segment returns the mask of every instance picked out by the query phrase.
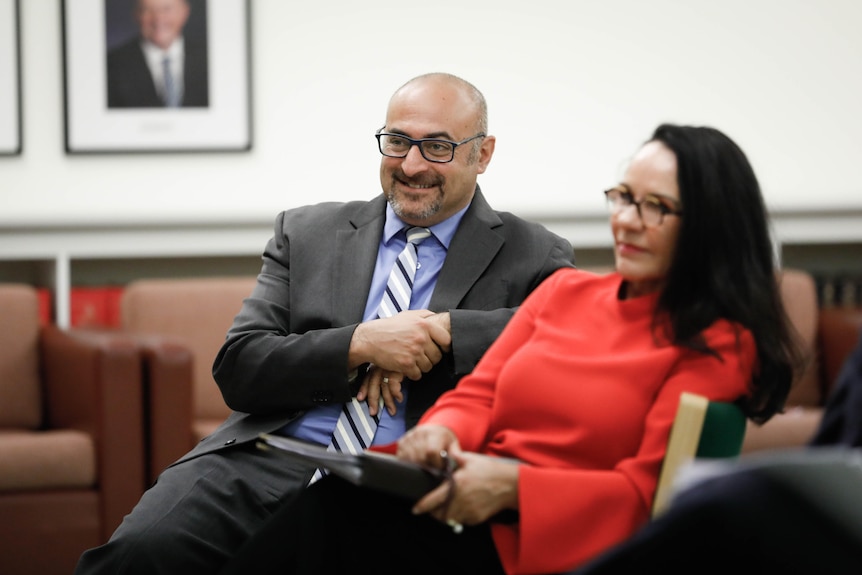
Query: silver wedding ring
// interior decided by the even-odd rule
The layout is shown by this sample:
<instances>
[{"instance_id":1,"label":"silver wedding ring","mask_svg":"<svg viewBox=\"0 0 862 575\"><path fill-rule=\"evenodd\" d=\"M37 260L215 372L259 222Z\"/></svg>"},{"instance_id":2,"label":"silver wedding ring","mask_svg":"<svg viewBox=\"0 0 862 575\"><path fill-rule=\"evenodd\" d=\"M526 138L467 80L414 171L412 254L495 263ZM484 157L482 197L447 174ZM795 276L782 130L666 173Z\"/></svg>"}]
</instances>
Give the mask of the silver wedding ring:
<instances>
[{"instance_id":1,"label":"silver wedding ring","mask_svg":"<svg viewBox=\"0 0 862 575\"><path fill-rule=\"evenodd\" d=\"M460 523L452 519L448 519L446 523L452 529L455 534L460 534L463 530L463 524Z\"/></svg>"}]
</instances>

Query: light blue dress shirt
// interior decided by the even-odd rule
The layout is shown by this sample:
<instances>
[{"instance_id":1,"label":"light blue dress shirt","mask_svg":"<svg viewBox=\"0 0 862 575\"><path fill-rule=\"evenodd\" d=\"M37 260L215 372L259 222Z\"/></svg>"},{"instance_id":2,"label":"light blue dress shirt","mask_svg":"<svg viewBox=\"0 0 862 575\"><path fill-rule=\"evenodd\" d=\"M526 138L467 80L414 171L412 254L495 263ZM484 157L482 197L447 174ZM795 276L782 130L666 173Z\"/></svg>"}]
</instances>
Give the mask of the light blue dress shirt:
<instances>
[{"instance_id":1,"label":"light blue dress shirt","mask_svg":"<svg viewBox=\"0 0 862 575\"><path fill-rule=\"evenodd\" d=\"M467 208L465 208L449 218L429 228L433 234L417 247L418 265L414 279L414 285L409 309L427 309L450 243ZM398 256L406 244L405 228L409 227L399 219L387 203L385 223L364 315L363 322L377 319L377 311L384 292L390 272ZM283 428L282 434L328 446L342 408L341 403L313 408ZM392 417L384 408L380 413L379 425L373 441L375 445L391 443L403 435L406 430L404 403L409 392L409 381L402 386L403 402L397 406L397 413Z\"/></svg>"}]
</instances>

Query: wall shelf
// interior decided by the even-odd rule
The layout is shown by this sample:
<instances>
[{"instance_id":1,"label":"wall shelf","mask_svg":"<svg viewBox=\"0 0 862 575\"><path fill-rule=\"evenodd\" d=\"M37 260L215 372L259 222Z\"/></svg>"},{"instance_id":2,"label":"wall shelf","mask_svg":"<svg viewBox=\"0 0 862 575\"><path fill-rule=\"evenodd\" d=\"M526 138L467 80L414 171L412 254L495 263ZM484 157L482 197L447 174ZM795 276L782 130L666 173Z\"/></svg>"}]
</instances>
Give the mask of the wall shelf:
<instances>
[{"instance_id":1,"label":"wall shelf","mask_svg":"<svg viewBox=\"0 0 862 575\"><path fill-rule=\"evenodd\" d=\"M0 281L21 281L49 288L54 294L55 321L62 327L69 327L71 290L73 286L125 283L139 277L165 277L254 274L259 270L261 253L272 233L273 217L238 222L178 222L166 224L135 223L124 225L50 225L19 227L10 226L0 227ZM776 239L782 247L783 265L827 273L862 275L862 214L861 210L773 211L773 224ZM612 264L611 238L605 213L575 215L535 216L529 217L570 240L575 248L577 263L583 267L600 267Z\"/></svg>"}]
</instances>

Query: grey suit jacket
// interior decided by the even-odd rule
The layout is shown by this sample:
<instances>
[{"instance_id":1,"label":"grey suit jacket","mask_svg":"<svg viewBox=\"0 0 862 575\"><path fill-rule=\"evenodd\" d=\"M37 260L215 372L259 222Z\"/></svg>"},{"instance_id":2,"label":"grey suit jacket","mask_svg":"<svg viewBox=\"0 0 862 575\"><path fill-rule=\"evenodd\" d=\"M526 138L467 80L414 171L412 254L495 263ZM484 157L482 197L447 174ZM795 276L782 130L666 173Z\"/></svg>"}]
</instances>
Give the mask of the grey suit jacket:
<instances>
[{"instance_id":1,"label":"grey suit jacket","mask_svg":"<svg viewBox=\"0 0 862 575\"><path fill-rule=\"evenodd\" d=\"M239 312L214 363L213 373L225 399L234 412L211 436L205 439L180 461L256 438L259 433L277 430L307 409L317 405L348 401L355 392L348 378L348 350L353 331L362 320L385 218L385 199L383 194L368 202L326 203L288 210L277 217L274 236L267 244L257 285ZM405 408L408 428L412 426L441 393L454 387L460 377L470 372L527 295L557 268L573 266L573 251L570 243L542 227L509 214L492 210L478 189L451 242L429 306L432 311L451 313L452 350L410 390Z\"/></svg>"}]
</instances>

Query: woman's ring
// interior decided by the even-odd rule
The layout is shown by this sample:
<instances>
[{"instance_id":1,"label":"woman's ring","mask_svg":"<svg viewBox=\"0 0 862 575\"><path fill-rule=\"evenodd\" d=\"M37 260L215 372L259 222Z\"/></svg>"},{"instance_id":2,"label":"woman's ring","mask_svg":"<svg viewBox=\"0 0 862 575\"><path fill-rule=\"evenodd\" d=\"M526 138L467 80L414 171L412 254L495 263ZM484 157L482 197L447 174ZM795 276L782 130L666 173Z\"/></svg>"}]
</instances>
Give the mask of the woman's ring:
<instances>
[{"instance_id":1,"label":"woman's ring","mask_svg":"<svg viewBox=\"0 0 862 575\"><path fill-rule=\"evenodd\" d=\"M446 521L448 526L452 529L455 534L459 534L463 532L463 524L452 519Z\"/></svg>"},{"instance_id":2,"label":"woman's ring","mask_svg":"<svg viewBox=\"0 0 862 575\"><path fill-rule=\"evenodd\" d=\"M382 382L384 384L388 384L389 382L389 378L387 377L383 377Z\"/></svg>"}]
</instances>

